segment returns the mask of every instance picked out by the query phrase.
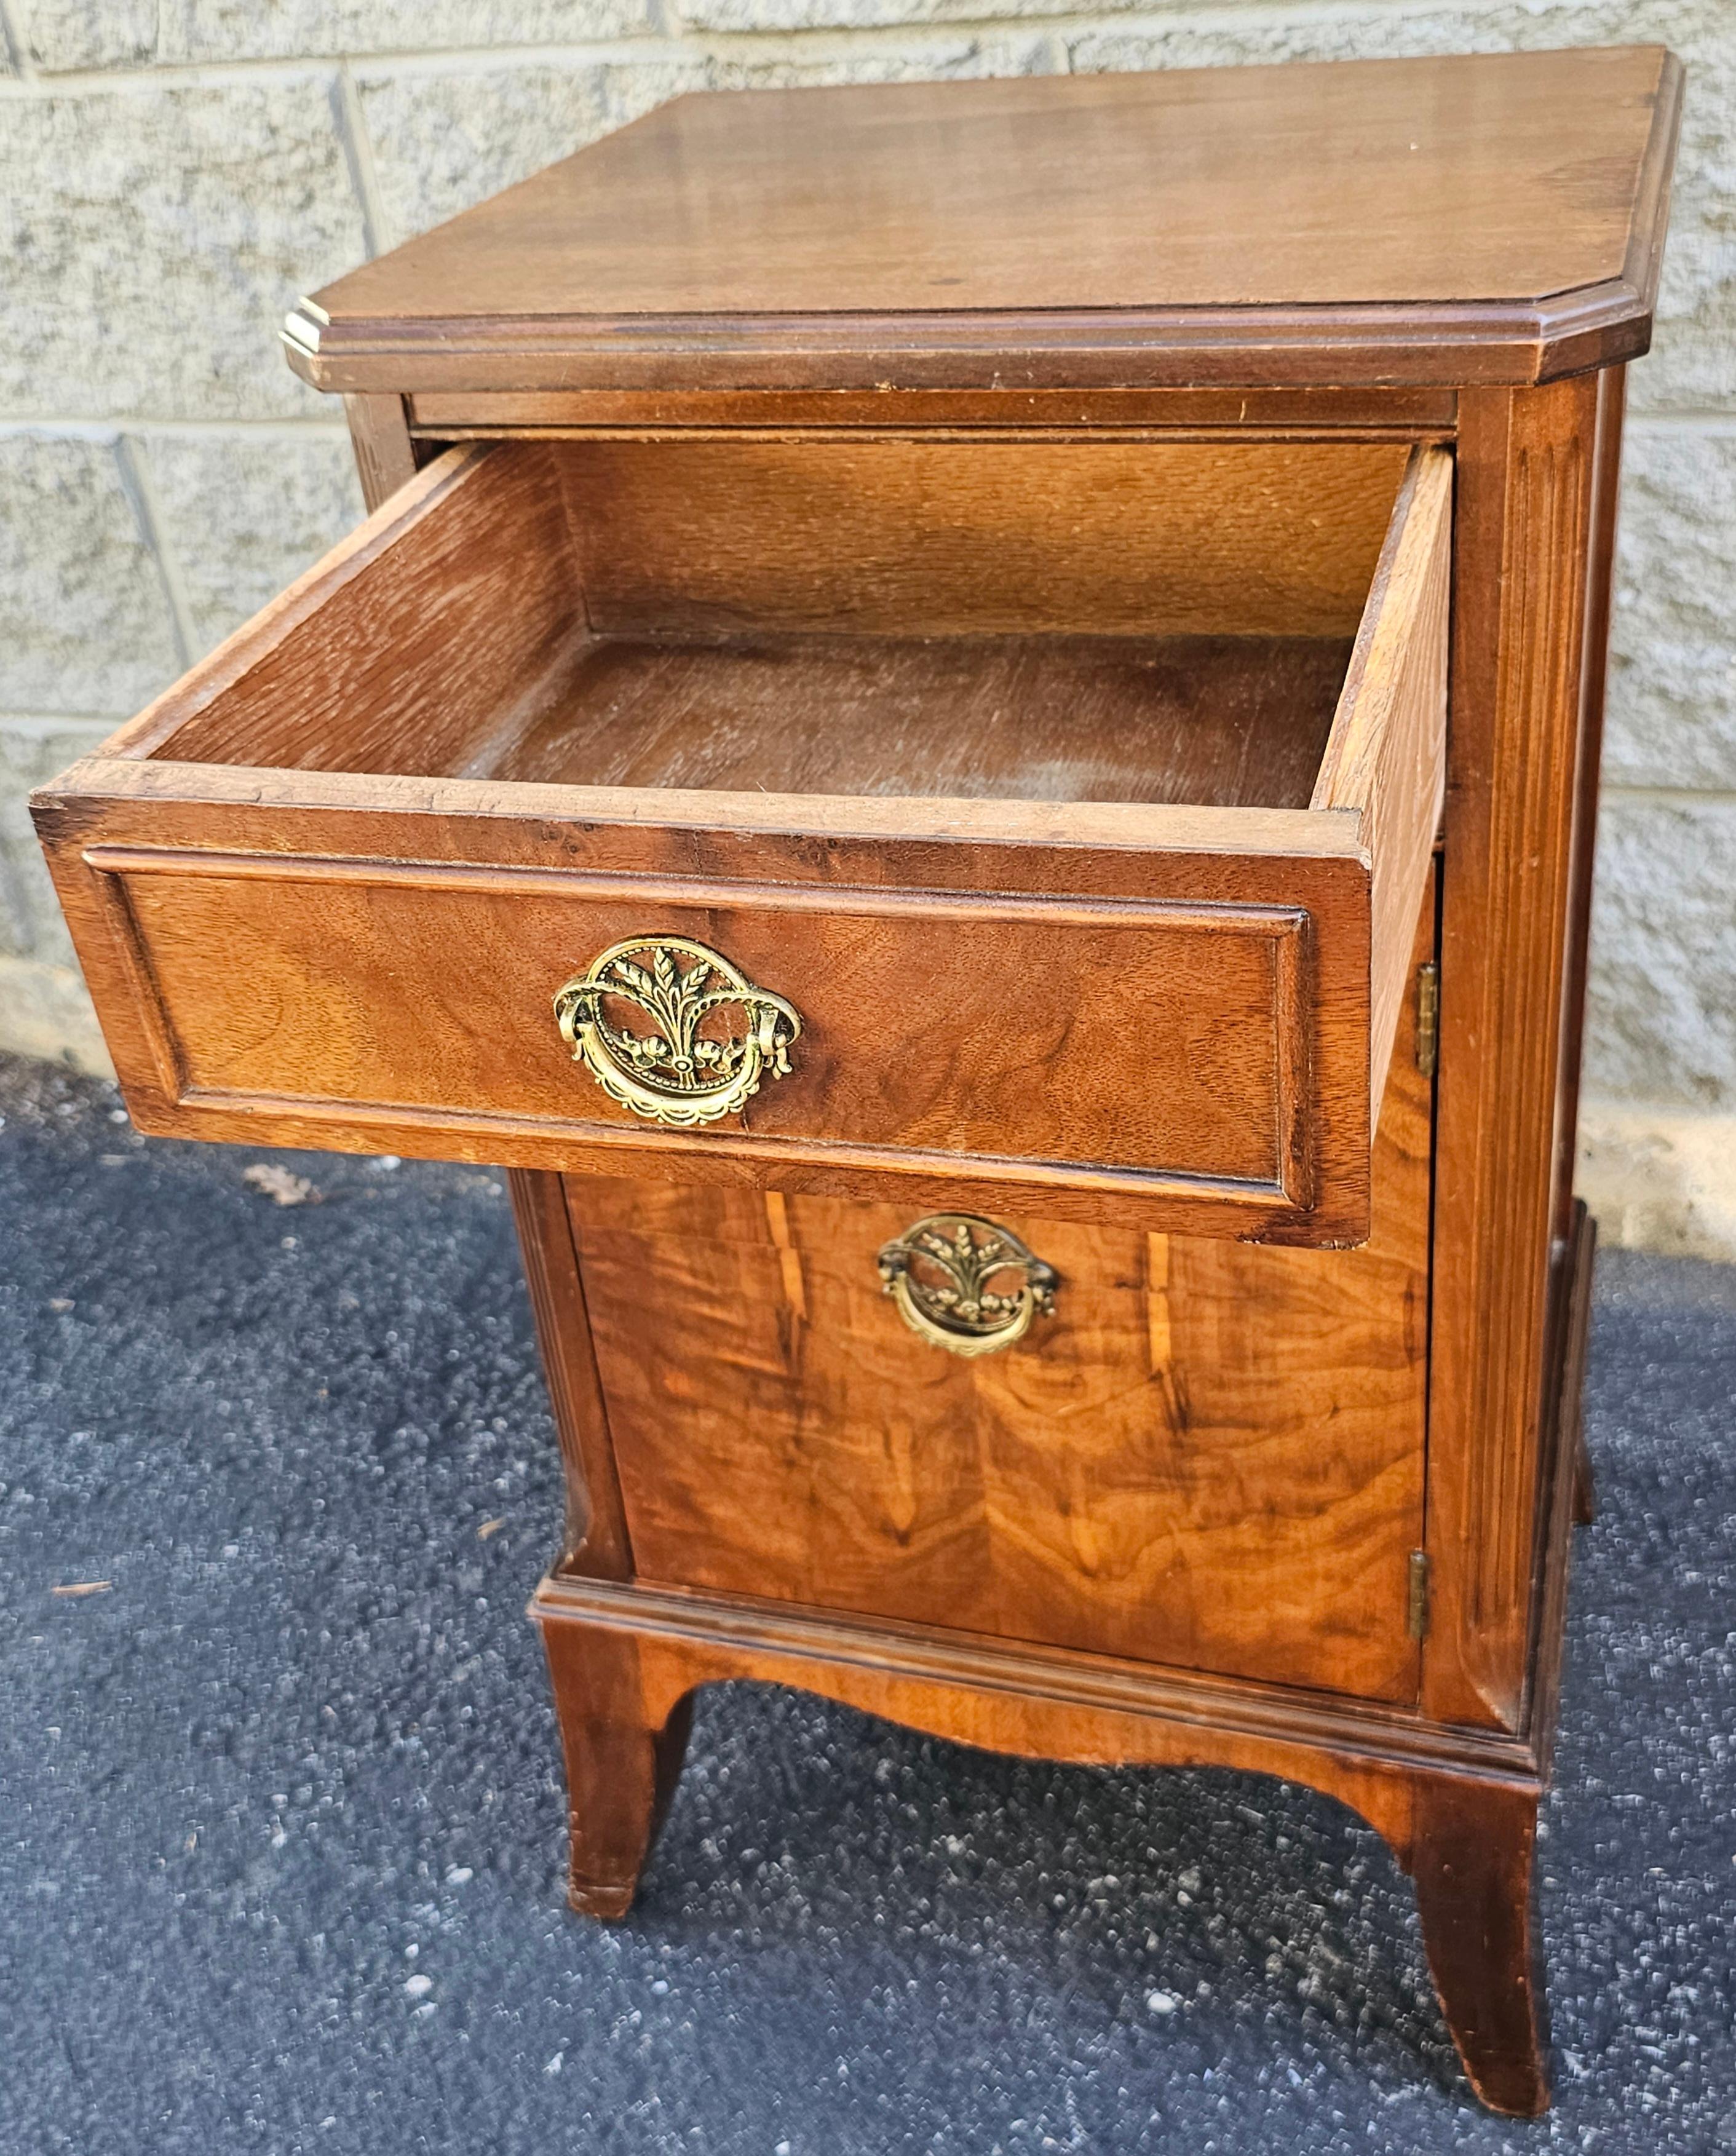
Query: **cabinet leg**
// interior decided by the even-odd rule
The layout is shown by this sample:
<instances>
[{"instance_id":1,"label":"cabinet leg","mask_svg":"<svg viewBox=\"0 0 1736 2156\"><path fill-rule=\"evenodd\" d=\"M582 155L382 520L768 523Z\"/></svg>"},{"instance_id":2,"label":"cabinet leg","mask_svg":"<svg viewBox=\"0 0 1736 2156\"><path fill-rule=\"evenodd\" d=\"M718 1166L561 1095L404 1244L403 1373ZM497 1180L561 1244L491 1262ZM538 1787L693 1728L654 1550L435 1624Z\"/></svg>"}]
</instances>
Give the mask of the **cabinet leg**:
<instances>
[{"instance_id":1,"label":"cabinet leg","mask_svg":"<svg viewBox=\"0 0 1736 2156\"><path fill-rule=\"evenodd\" d=\"M1543 1996L1538 1974L1531 1892L1538 1799L1534 1792L1430 1778L1418 1783L1412 1866L1428 1961L1446 2021L1472 2087L1485 2104L1497 2112L1528 2118L1545 2111L1549 2102Z\"/></svg>"},{"instance_id":2,"label":"cabinet leg","mask_svg":"<svg viewBox=\"0 0 1736 2156\"><path fill-rule=\"evenodd\" d=\"M571 1842L568 1900L579 1912L606 1919L626 1915L683 1763L691 1718L691 1698L682 1699L660 1727L647 1721L640 1685L638 1645L629 1635L545 1623L542 1637L551 1671L568 1777Z\"/></svg>"}]
</instances>

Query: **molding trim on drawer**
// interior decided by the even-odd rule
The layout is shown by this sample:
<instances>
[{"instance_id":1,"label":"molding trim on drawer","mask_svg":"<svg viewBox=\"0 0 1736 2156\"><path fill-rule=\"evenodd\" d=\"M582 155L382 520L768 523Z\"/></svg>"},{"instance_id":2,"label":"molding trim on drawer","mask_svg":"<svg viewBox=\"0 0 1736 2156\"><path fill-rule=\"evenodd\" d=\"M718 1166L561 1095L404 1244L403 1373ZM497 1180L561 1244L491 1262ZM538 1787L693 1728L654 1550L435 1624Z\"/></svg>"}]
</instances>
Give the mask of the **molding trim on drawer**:
<instances>
[{"instance_id":1,"label":"molding trim on drawer","mask_svg":"<svg viewBox=\"0 0 1736 2156\"><path fill-rule=\"evenodd\" d=\"M1309 918L1304 908L1257 903L1046 896L1022 893L970 892L660 876L634 872L429 864L327 856L193 851L172 848L99 844L84 850L85 864L100 874L120 876L153 874L285 882L320 882L434 891L466 889L505 896L558 896L645 905L756 906L815 914L1045 921L1085 928L1139 926L1159 916L1166 926L1203 929L1246 927L1280 937L1301 930Z\"/></svg>"},{"instance_id":2,"label":"molding trim on drawer","mask_svg":"<svg viewBox=\"0 0 1736 2156\"><path fill-rule=\"evenodd\" d=\"M972 1193L998 1187L1004 1204L1008 1189L1067 1189L1110 1196L1200 1199L1258 1214L1292 1208L1281 1187L1275 1183L1167 1172L1122 1171L990 1155L969 1156L835 1141L797 1141L746 1132L642 1131L634 1126L419 1108L387 1102L328 1101L187 1086L177 1103L195 1114L227 1121L232 1127L200 1132L197 1135L246 1142L250 1134L233 1126L250 1117L306 1125L311 1135L280 1142L326 1149L382 1152L397 1132L472 1136L479 1142L459 1150L433 1142L405 1148L414 1157L470 1159L498 1164L502 1143L522 1142L547 1154L524 1164L563 1167L584 1152L640 1152L688 1158L666 1172L670 1179L683 1180L696 1160L721 1158L777 1170L777 1186L825 1191L842 1186L824 1171L927 1178L922 1188ZM624 1164L617 1160L601 1163L598 1172L620 1173ZM341 1133L352 1128L362 1135L347 1143ZM251 1142L277 1142L254 1133ZM635 1162L634 1173L655 1172Z\"/></svg>"}]
</instances>

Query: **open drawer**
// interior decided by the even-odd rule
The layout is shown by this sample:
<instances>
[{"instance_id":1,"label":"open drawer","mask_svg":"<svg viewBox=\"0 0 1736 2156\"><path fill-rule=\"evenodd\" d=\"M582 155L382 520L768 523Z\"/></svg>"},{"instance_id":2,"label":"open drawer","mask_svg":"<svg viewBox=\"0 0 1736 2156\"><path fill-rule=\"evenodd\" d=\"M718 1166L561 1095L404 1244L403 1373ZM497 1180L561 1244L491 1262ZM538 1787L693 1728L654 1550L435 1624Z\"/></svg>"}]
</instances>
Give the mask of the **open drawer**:
<instances>
[{"instance_id":1,"label":"open drawer","mask_svg":"<svg viewBox=\"0 0 1736 2156\"><path fill-rule=\"evenodd\" d=\"M1445 449L1335 443L711 439L515 442L448 451L290 590L36 802L39 825L131 1112L151 1132L665 1177L1328 1245L1367 1235L1371 1141L1441 800L1451 460Z\"/></svg>"}]
</instances>

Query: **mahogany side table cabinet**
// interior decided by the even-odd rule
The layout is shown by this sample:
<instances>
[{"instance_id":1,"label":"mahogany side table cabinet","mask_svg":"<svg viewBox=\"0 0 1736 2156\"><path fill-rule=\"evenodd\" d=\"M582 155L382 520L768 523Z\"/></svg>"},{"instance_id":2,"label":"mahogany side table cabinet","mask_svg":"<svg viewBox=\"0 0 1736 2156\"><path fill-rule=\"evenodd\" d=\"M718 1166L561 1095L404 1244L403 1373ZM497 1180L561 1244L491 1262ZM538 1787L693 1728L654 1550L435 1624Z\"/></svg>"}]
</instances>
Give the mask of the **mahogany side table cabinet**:
<instances>
[{"instance_id":1,"label":"mahogany side table cabinet","mask_svg":"<svg viewBox=\"0 0 1736 2156\"><path fill-rule=\"evenodd\" d=\"M343 395L372 514L355 534L36 803L41 832L133 1116L146 1132L506 1164L567 1467L567 1534L537 1596L571 1783L573 1903L602 1917L628 1908L704 1682L772 1679L978 1747L1080 1762L1230 1765L1311 1784L1371 1821L1413 1876L1444 2013L1485 2102L1530 2114L1548 2102L1529 1888L1558 1686L1570 1522L1590 1510L1578 1412L1593 1233L1570 1184L1625 363L1647 346L1680 100L1679 66L1657 49L685 97L302 301L286 331L299 374Z\"/></svg>"}]
</instances>

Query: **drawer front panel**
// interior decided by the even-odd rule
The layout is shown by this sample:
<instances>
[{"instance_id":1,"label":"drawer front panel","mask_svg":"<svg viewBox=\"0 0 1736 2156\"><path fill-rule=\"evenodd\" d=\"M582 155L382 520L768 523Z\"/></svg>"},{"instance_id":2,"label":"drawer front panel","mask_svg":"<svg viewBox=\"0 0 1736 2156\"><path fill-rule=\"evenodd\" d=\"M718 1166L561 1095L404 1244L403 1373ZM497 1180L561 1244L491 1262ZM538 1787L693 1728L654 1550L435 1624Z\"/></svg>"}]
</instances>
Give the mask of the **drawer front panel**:
<instances>
[{"instance_id":1,"label":"drawer front panel","mask_svg":"<svg viewBox=\"0 0 1736 2156\"><path fill-rule=\"evenodd\" d=\"M603 1143L753 1148L803 1159L816 1151L1019 1174L1089 1168L1135 1192L1153 1178L1226 1185L1259 1202L1307 1203L1309 918L1297 909L876 892L710 890L705 903L671 904L667 885L579 878L100 850L92 856L157 998L164 1053L179 1096L271 1107L408 1109L452 1123L491 1118L509 1161L515 1124L597 1134ZM801 1014L788 1075L767 1078L739 1114L691 1137L650 1127L604 1093L558 1036L552 993L607 947L645 933L701 941Z\"/></svg>"}]
</instances>

